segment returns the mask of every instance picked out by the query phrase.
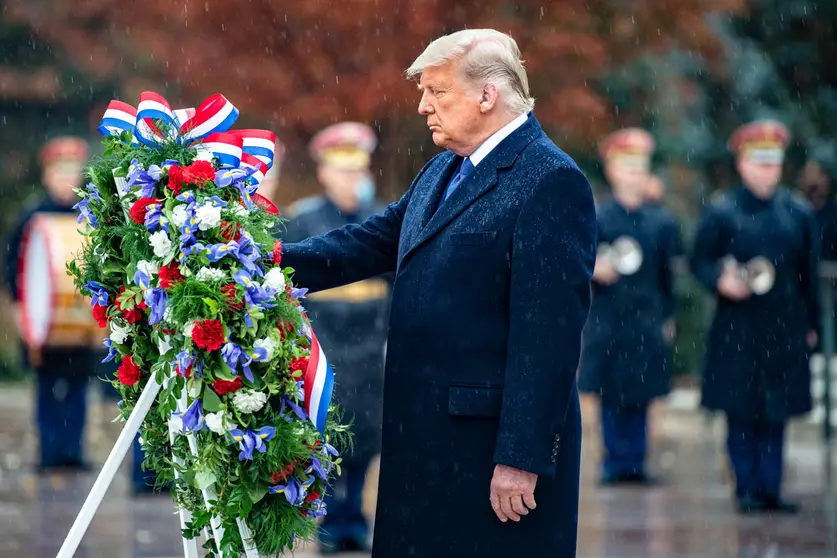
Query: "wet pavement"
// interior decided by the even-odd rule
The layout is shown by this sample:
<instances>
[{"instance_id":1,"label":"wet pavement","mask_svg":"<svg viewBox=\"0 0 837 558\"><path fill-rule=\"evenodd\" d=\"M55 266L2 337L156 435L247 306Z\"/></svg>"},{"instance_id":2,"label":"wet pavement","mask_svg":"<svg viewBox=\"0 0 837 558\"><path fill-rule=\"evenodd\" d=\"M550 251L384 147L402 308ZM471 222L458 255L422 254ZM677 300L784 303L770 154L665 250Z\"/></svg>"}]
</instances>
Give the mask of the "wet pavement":
<instances>
[{"instance_id":1,"label":"wet pavement","mask_svg":"<svg viewBox=\"0 0 837 558\"><path fill-rule=\"evenodd\" d=\"M585 433L578 558L837 558L837 494L832 482L836 471L833 459L824 449L818 428L801 423L791 426L787 448L785 496L802 504L802 512L796 516L739 516L730 503L730 487L722 455L724 423L693 411L677 411L662 402L653 410L651 471L665 481L658 488L597 488L599 446L595 404L585 400ZM32 394L27 386L0 384L0 558L54 558L118 433L118 425L110 424L112 402L96 403L100 398L94 395L88 418L87 449L94 463L94 473L37 475L31 470L37 441L31 423ZM168 496L131 496L129 490L129 464L127 459L90 527L76 556L80 558L164 558L182 556L177 519ZM374 512L375 472L373 467L367 491L366 511ZM317 555L310 548L296 551L295 558L312 558Z\"/></svg>"}]
</instances>

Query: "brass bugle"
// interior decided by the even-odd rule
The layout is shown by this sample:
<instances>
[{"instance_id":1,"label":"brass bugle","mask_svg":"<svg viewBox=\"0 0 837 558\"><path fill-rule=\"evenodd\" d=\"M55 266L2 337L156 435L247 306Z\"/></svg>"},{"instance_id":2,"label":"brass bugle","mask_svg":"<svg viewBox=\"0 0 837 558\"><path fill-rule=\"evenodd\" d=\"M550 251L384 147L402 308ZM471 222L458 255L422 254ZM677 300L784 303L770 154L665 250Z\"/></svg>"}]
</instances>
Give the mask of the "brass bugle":
<instances>
[{"instance_id":1,"label":"brass bugle","mask_svg":"<svg viewBox=\"0 0 837 558\"><path fill-rule=\"evenodd\" d=\"M745 263L738 262L733 256L728 256L722 260L725 268L730 267L734 268L738 276L748 287L753 294L759 295L763 295L771 290L775 282L775 268L771 261L765 257L761 256L754 257Z\"/></svg>"}]
</instances>

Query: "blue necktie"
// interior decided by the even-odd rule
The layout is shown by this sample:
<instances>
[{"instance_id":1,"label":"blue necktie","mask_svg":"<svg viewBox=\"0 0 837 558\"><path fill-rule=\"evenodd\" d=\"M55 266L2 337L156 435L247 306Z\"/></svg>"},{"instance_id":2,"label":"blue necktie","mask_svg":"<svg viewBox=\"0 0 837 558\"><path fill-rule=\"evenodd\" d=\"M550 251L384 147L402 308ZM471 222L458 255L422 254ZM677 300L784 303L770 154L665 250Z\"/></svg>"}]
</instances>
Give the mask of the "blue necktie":
<instances>
[{"instance_id":1,"label":"blue necktie","mask_svg":"<svg viewBox=\"0 0 837 558\"><path fill-rule=\"evenodd\" d=\"M451 181L447 187L446 191L445 191L443 200L446 200L459 185L473 170L474 166L468 157L466 157L461 164L458 172Z\"/></svg>"}]
</instances>

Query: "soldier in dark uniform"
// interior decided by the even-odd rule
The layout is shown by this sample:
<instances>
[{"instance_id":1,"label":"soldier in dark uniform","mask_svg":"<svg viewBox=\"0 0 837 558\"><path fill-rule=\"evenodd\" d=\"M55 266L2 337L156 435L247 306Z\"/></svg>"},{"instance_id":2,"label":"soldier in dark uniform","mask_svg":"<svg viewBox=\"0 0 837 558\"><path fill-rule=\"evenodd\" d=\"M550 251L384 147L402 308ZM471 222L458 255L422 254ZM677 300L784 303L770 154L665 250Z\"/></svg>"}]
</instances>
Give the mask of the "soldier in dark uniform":
<instances>
[{"instance_id":1,"label":"soldier in dark uniform","mask_svg":"<svg viewBox=\"0 0 837 558\"><path fill-rule=\"evenodd\" d=\"M23 363L37 374L36 420L40 450L38 470L48 470L58 468L88 468L83 458L83 436L87 405L87 387L95 365L94 352L87 348L48 348L35 352L21 343ZM25 208L7 239L7 252L5 262L5 280L15 305L15 315L20 326L20 296L18 272L25 230L33 215L40 212L55 213L76 213L72 206L79 200L73 189L81 186L84 166L88 155L87 145L82 139L74 137L58 137L46 143L40 151L39 161L43 169L42 179L47 195L39 201Z\"/></svg>"},{"instance_id":2,"label":"soldier in dark uniform","mask_svg":"<svg viewBox=\"0 0 837 558\"><path fill-rule=\"evenodd\" d=\"M736 495L739 511L796 511L796 506L781 499L784 429L789 418L809 412L812 406L808 357L818 335L817 287L818 229L808 203L779 186L788 131L782 124L772 121L759 121L740 127L730 139L742 185L717 197L704 211L698 227L690 266L697 279L716 296L717 308L709 334L703 381L702 406L727 413L728 451L736 481Z\"/></svg>"},{"instance_id":3,"label":"soldier in dark uniform","mask_svg":"<svg viewBox=\"0 0 837 558\"><path fill-rule=\"evenodd\" d=\"M798 176L797 181L797 188L806 198L811 205L819 227L821 252L820 256L822 260L837 261L837 202L831 188L831 178L828 172L824 161L815 156L808 160Z\"/></svg>"},{"instance_id":4,"label":"soldier in dark uniform","mask_svg":"<svg viewBox=\"0 0 837 558\"><path fill-rule=\"evenodd\" d=\"M304 303L325 352L334 367L336 376L335 399L346 411L346 418L353 421L354 448L352 454L344 455L343 472L333 494L326 499L328 512L322 525L324 532L319 543L324 554L368 548L368 525L362 513L362 493L370 460L379 453L382 410L383 369L389 306L389 280L384 278L376 278L308 296ZM285 242L296 242L353 223L360 223L368 216L382 211L382 207L376 206L369 158L377 143L373 130L364 124L348 122L328 127L313 137L310 146L311 155L318 164L317 177L324 190L324 195L300 200L289 209L287 232L281 235Z\"/></svg>"},{"instance_id":5,"label":"soldier in dark uniform","mask_svg":"<svg viewBox=\"0 0 837 558\"><path fill-rule=\"evenodd\" d=\"M646 203L645 191L653 140L647 132L632 127L615 133L602 142L601 151L607 179L612 188L612 198L603 201L597 209L599 249L593 279L593 298L590 314L584 331L579 383L580 390L600 396L602 434L605 454L602 466L602 483L607 484L626 482L649 483L654 482L645 469L647 410L653 399L669 392L668 343L673 332L674 299L671 261L675 244L668 238L672 234L670 217L663 207L653 207Z\"/></svg>"}]
</instances>

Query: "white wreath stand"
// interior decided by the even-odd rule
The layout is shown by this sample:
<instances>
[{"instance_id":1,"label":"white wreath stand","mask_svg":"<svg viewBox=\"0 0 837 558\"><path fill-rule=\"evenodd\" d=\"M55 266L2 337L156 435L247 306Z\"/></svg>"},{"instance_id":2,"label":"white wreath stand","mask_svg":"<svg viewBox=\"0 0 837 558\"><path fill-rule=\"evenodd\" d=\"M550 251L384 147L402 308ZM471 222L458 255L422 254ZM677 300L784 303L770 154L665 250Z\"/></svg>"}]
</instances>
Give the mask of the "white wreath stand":
<instances>
[{"instance_id":1,"label":"white wreath stand","mask_svg":"<svg viewBox=\"0 0 837 558\"><path fill-rule=\"evenodd\" d=\"M56 558L72 558L115 476L161 388L153 375L146 385L119 436L58 553ZM252 543L252 534L244 521L238 518L237 523L244 546L246 558L262 558L258 551ZM210 524L217 554L222 557L220 546L224 533L220 520L216 515L212 517ZM199 558L197 540L184 537L182 541L185 558ZM203 498L207 509L211 508L210 502L218 497L213 484L202 490ZM192 517L188 510L180 508L179 513L181 529L185 528L186 524ZM177 411L182 412L186 410L187 397L185 386L177 403ZM187 434L191 454L198 456L197 440L191 432ZM172 445L177 434L170 428L170 440ZM182 461L175 457L176 462L182 466ZM175 468L176 479L181 477Z\"/></svg>"}]
</instances>

